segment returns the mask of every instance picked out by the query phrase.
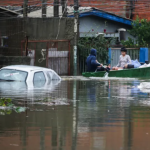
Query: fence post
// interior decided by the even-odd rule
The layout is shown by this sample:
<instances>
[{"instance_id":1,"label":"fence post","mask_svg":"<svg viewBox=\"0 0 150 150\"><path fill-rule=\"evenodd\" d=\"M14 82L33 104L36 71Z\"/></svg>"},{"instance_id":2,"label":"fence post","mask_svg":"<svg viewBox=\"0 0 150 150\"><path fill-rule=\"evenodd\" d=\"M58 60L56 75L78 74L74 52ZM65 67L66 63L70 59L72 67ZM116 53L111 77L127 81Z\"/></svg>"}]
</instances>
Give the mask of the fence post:
<instances>
[{"instance_id":1,"label":"fence post","mask_svg":"<svg viewBox=\"0 0 150 150\"><path fill-rule=\"evenodd\" d=\"M108 64L111 64L111 48L108 48Z\"/></svg>"},{"instance_id":2,"label":"fence post","mask_svg":"<svg viewBox=\"0 0 150 150\"><path fill-rule=\"evenodd\" d=\"M140 48L139 59L139 60L141 63L145 63L145 61L148 61L148 48L144 47L146 48Z\"/></svg>"}]
</instances>

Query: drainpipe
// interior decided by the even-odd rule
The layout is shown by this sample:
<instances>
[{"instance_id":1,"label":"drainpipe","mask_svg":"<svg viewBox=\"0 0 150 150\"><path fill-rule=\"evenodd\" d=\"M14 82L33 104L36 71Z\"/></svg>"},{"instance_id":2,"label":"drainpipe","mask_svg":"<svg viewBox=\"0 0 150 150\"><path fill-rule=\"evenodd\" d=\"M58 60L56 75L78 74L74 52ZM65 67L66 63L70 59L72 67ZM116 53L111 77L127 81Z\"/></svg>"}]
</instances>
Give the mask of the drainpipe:
<instances>
[{"instance_id":1,"label":"drainpipe","mask_svg":"<svg viewBox=\"0 0 150 150\"><path fill-rule=\"evenodd\" d=\"M67 9L66 0L61 0L62 10L62 15L63 17L67 17Z\"/></svg>"},{"instance_id":2,"label":"drainpipe","mask_svg":"<svg viewBox=\"0 0 150 150\"><path fill-rule=\"evenodd\" d=\"M28 56L28 36L26 36L25 47L26 56Z\"/></svg>"},{"instance_id":3,"label":"drainpipe","mask_svg":"<svg viewBox=\"0 0 150 150\"><path fill-rule=\"evenodd\" d=\"M24 0L23 9L23 17L26 18L27 17L28 9L28 0Z\"/></svg>"},{"instance_id":4,"label":"drainpipe","mask_svg":"<svg viewBox=\"0 0 150 150\"><path fill-rule=\"evenodd\" d=\"M130 19L133 19L133 15L134 5L134 0L130 0Z\"/></svg>"},{"instance_id":5,"label":"drainpipe","mask_svg":"<svg viewBox=\"0 0 150 150\"><path fill-rule=\"evenodd\" d=\"M53 9L54 13L54 17L59 17L59 0L54 0L54 11Z\"/></svg>"},{"instance_id":6,"label":"drainpipe","mask_svg":"<svg viewBox=\"0 0 150 150\"><path fill-rule=\"evenodd\" d=\"M46 18L46 12L47 0L42 0L42 18Z\"/></svg>"}]
</instances>

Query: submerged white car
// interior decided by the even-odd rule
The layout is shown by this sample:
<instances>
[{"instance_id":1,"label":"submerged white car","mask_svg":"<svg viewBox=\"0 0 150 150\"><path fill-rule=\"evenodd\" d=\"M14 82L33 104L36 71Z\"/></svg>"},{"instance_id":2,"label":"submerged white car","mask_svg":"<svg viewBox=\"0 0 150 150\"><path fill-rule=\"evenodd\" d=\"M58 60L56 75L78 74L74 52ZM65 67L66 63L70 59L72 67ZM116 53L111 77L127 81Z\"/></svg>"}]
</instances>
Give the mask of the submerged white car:
<instances>
[{"instance_id":1,"label":"submerged white car","mask_svg":"<svg viewBox=\"0 0 150 150\"><path fill-rule=\"evenodd\" d=\"M29 82L33 82L42 81L47 82L51 80L61 80L60 76L54 71L50 69L46 68L33 66L23 65L11 65L13 66L2 67L4 68L0 69L0 80L3 81L23 81L28 83Z\"/></svg>"}]
</instances>

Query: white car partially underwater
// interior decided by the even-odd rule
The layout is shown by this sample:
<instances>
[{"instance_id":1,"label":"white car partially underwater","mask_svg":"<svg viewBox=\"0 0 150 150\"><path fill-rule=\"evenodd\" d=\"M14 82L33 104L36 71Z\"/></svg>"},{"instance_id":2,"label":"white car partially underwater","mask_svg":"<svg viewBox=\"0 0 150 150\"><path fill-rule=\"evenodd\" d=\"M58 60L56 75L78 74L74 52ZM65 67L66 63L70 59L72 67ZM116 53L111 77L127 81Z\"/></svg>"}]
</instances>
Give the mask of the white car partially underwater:
<instances>
[{"instance_id":1,"label":"white car partially underwater","mask_svg":"<svg viewBox=\"0 0 150 150\"><path fill-rule=\"evenodd\" d=\"M39 81L56 80L61 80L60 76L53 70L47 68L39 67L24 65L13 65L11 66L3 67L0 71L0 80L9 81L23 81L27 82L31 81L29 82Z\"/></svg>"},{"instance_id":2,"label":"white car partially underwater","mask_svg":"<svg viewBox=\"0 0 150 150\"><path fill-rule=\"evenodd\" d=\"M20 83L21 85L25 83L27 85L28 89L37 88L48 88L53 82L53 84L57 84L61 81L61 77L53 70L46 68L33 66L23 65L14 65L10 66L4 67L0 69L0 81L17 81L14 83L10 83L14 85L15 84L16 86L14 87L19 87ZM1 85L5 86L1 83L0 86L2 89Z\"/></svg>"}]
</instances>

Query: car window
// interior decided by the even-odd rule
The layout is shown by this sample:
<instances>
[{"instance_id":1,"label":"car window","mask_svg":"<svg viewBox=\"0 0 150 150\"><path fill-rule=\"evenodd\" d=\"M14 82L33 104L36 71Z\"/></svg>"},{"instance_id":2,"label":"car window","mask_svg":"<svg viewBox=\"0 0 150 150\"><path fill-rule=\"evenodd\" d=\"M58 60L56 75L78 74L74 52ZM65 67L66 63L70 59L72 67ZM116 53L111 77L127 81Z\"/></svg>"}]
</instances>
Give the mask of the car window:
<instances>
[{"instance_id":1,"label":"car window","mask_svg":"<svg viewBox=\"0 0 150 150\"><path fill-rule=\"evenodd\" d=\"M34 81L46 81L46 79L44 74L41 70L41 72L38 72L34 73Z\"/></svg>"},{"instance_id":2,"label":"car window","mask_svg":"<svg viewBox=\"0 0 150 150\"><path fill-rule=\"evenodd\" d=\"M28 73L24 71L17 70L13 69L3 69L1 70L0 71L0 80L4 80L8 81L6 80L20 81L26 81L26 80Z\"/></svg>"}]
</instances>

